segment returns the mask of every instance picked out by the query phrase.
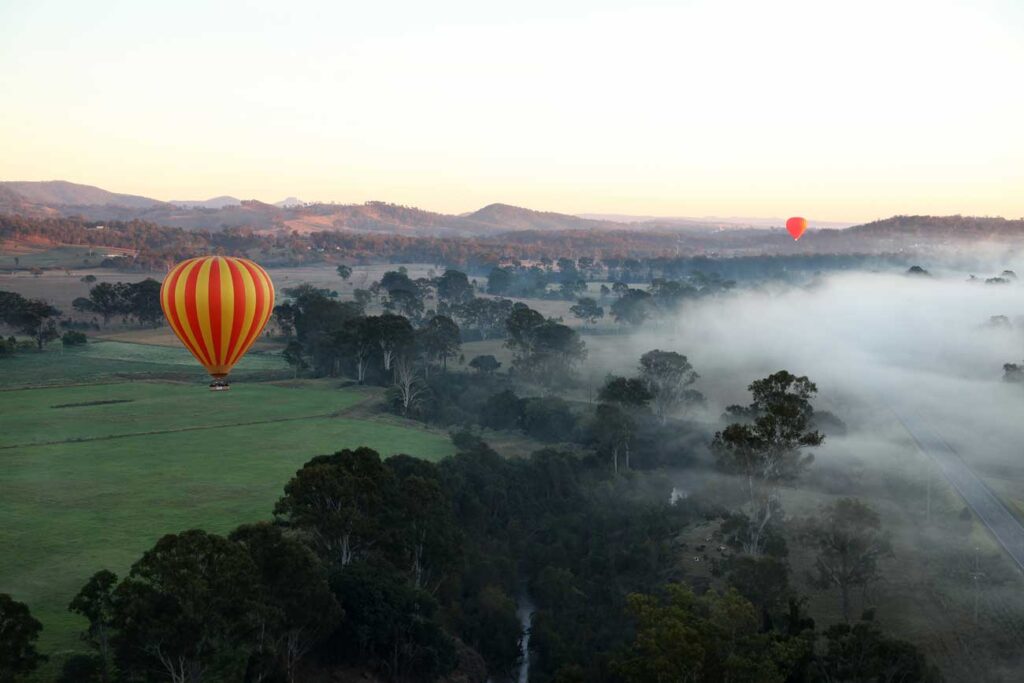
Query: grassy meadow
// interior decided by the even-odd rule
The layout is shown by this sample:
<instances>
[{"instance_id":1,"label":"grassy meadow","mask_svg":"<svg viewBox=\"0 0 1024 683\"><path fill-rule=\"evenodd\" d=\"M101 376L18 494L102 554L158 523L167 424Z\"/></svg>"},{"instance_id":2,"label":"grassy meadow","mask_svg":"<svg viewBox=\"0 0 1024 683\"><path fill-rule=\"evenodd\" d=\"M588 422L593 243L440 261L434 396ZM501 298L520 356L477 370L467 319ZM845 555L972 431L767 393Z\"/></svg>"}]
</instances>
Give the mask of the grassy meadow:
<instances>
[{"instance_id":1,"label":"grassy meadow","mask_svg":"<svg viewBox=\"0 0 1024 683\"><path fill-rule=\"evenodd\" d=\"M42 353L23 353L3 360L0 370L0 547L0 591L27 603L44 628L39 647L54 659L43 676L52 674L62 653L83 649L77 636L83 621L67 612L67 603L93 572L105 567L121 574L163 534L196 527L223 533L244 522L268 519L287 479L311 456L366 444L386 455L405 452L434 461L453 452L446 434L375 411L380 389L341 386L338 382L305 380L253 381L258 378L289 376L278 354L252 353L239 364L230 392L208 392L205 374L183 348L98 340L82 348L61 351L56 343Z\"/></svg>"}]
</instances>

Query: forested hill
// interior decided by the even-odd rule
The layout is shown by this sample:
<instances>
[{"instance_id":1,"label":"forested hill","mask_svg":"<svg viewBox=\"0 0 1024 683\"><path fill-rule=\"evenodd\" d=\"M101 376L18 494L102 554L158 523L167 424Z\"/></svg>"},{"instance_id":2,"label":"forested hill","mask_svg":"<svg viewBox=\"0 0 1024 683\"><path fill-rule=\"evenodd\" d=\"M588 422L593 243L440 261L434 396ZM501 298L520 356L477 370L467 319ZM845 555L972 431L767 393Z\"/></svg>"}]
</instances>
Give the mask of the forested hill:
<instances>
[{"instance_id":1,"label":"forested hill","mask_svg":"<svg viewBox=\"0 0 1024 683\"><path fill-rule=\"evenodd\" d=\"M1010 220L1000 217L945 216L901 215L850 228L843 232L852 235L880 237L940 237L944 239L991 239L1024 237L1024 219Z\"/></svg>"}]
</instances>

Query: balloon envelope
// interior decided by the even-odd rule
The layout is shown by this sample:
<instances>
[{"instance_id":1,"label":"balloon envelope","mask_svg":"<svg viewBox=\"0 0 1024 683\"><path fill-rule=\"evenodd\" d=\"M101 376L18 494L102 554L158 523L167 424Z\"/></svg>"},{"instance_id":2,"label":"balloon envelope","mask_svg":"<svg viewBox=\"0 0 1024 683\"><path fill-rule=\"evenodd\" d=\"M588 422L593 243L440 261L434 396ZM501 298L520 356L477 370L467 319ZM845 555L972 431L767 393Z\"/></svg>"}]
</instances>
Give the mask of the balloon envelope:
<instances>
[{"instance_id":1,"label":"balloon envelope","mask_svg":"<svg viewBox=\"0 0 1024 683\"><path fill-rule=\"evenodd\" d=\"M801 217L792 217L787 220L786 228L790 235L796 240L800 238L808 226L807 220Z\"/></svg>"},{"instance_id":2,"label":"balloon envelope","mask_svg":"<svg viewBox=\"0 0 1024 683\"><path fill-rule=\"evenodd\" d=\"M274 291L271 279L261 267L248 259L218 256L191 258L178 264L166 276L161 287L160 299L162 310L176 336L215 379L223 379L256 340L268 321L274 306Z\"/></svg>"}]
</instances>

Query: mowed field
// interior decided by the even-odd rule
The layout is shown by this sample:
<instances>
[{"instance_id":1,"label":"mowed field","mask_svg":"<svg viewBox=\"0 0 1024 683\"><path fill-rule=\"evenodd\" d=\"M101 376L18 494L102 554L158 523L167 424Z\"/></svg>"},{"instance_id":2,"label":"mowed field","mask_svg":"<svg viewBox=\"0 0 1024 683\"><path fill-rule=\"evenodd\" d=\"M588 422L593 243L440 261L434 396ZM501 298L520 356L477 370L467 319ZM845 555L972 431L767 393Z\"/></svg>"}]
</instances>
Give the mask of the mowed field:
<instances>
[{"instance_id":1,"label":"mowed field","mask_svg":"<svg viewBox=\"0 0 1024 683\"><path fill-rule=\"evenodd\" d=\"M67 612L67 603L93 572L105 567L121 575L162 535L197 527L224 534L244 522L268 519L287 479L312 456L366 444L385 456L401 452L436 461L454 451L446 434L376 412L381 389L342 386L338 381L280 379L287 374L278 354L252 354L240 364L229 392L208 392L204 373L183 349L100 340L80 349L19 354L0 363L0 591L27 603L44 625L40 649L53 657L44 677L55 672L63 653L84 649L77 636L84 622Z\"/></svg>"}]
</instances>

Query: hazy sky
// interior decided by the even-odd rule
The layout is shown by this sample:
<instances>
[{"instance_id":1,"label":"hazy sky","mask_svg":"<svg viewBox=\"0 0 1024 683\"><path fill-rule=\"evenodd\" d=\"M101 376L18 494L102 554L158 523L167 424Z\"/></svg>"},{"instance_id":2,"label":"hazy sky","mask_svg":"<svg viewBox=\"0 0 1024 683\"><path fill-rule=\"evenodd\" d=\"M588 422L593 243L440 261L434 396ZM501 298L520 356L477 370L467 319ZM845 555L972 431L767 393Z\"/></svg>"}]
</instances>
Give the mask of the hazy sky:
<instances>
[{"instance_id":1,"label":"hazy sky","mask_svg":"<svg viewBox=\"0 0 1024 683\"><path fill-rule=\"evenodd\" d=\"M688 215L807 216L825 220L862 220L902 213L1024 216L1024 7L1022 0L888 0L658 1L654 0L361 2L288 2L0 0L0 180L65 179L163 199L198 199L220 194L274 201L287 196L348 202L382 199L444 211L466 211L496 201L558 211Z\"/></svg>"}]
</instances>

